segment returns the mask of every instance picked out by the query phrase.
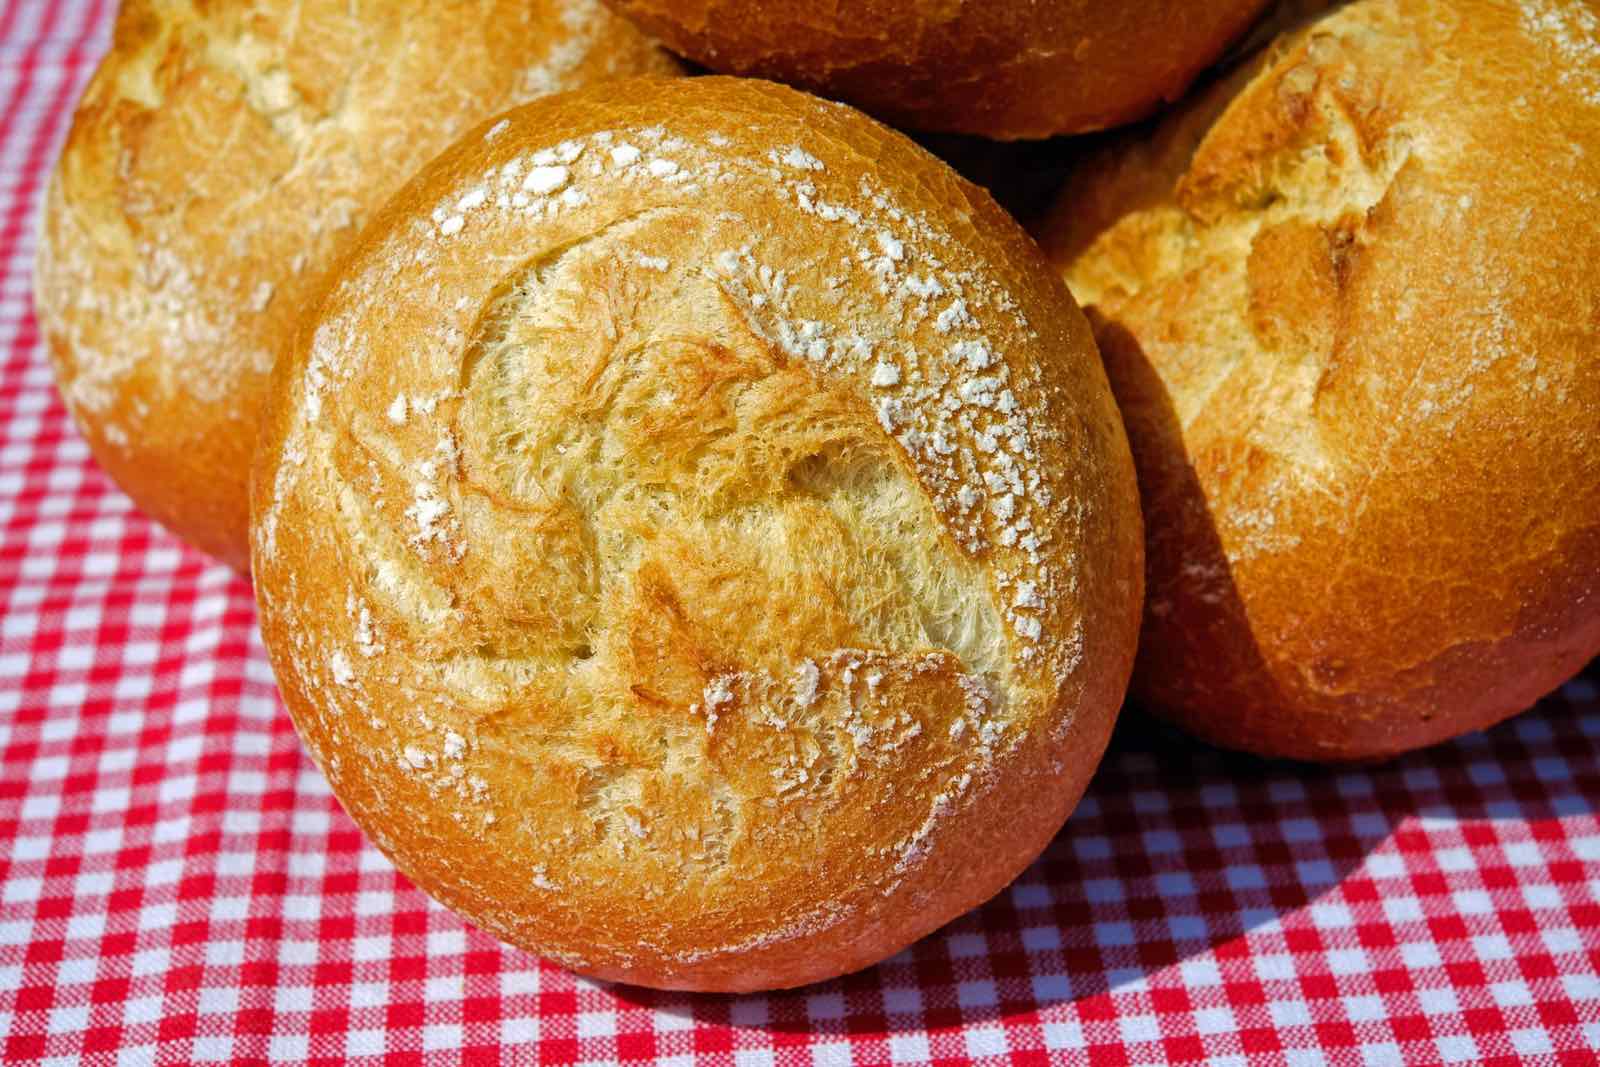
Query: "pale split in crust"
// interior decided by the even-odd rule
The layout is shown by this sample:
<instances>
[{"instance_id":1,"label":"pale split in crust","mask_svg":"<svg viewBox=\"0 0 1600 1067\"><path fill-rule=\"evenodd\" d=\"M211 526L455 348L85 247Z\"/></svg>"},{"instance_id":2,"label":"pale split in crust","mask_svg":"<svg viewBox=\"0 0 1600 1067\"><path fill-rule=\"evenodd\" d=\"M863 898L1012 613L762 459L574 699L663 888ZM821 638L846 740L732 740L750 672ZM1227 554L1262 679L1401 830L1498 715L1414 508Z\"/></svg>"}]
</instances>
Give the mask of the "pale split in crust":
<instances>
[{"instance_id":1,"label":"pale split in crust","mask_svg":"<svg viewBox=\"0 0 1600 1067\"><path fill-rule=\"evenodd\" d=\"M857 0L819 4L810 0L606 0L680 53L723 73L772 78L851 103L900 126L1014 140L1102 129L1137 119L1179 96L1268 6L1268 0Z\"/></svg>"},{"instance_id":2,"label":"pale split in crust","mask_svg":"<svg viewBox=\"0 0 1600 1067\"><path fill-rule=\"evenodd\" d=\"M473 132L400 193L361 239L279 370L254 484L253 556L265 642L301 735L350 812L402 869L437 897L502 937L592 974L659 986L735 990L802 984L869 965L1000 890L1042 849L1071 810L1103 750L1130 668L1142 592L1142 539L1130 455L1085 322L1034 246L988 198L902 137L850 110L764 83L709 79L628 81L538 102Z\"/></svg>"},{"instance_id":3,"label":"pale split in crust","mask_svg":"<svg viewBox=\"0 0 1600 1067\"><path fill-rule=\"evenodd\" d=\"M38 313L64 399L102 467L145 511L196 546L242 570L247 558L248 464L271 363L324 270L375 209L420 166L471 126L516 103L604 78L676 70L674 59L594 0L454 0L386 2L335 0L126 0L118 15L111 48L87 88L45 198L36 286Z\"/></svg>"},{"instance_id":4,"label":"pale split in crust","mask_svg":"<svg viewBox=\"0 0 1600 1067\"><path fill-rule=\"evenodd\" d=\"M1600 652L1600 19L1592 5L1561 0L1369 0L1341 6L1293 34L1155 127L1104 149L1070 181L1042 240L1090 314L1134 443L1149 528L1149 603L1134 690L1147 705L1214 742L1270 755L1317 759L1379 758L1483 727L1522 710Z\"/></svg>"}]
</instances>

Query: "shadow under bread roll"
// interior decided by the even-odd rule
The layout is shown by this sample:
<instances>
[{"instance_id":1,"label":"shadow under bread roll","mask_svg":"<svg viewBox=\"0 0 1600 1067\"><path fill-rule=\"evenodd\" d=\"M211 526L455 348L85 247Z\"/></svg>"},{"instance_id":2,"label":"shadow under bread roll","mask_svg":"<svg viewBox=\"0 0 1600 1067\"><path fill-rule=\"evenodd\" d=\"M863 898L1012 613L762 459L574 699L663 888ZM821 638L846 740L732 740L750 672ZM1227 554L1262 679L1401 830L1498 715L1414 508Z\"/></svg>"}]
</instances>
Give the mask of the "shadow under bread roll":
<instances>
[{"instance_id":1,"label":"shadow under bread roll","mask_svg":"<svg viewBox=\"0 0 1600 1067\"><path fill-rule=\"evenodd\" d=\"M475 131L429 166L376 217L307 319L277 374L254 479L253 560L264 639L298 730L349 812L401 869L431 894L503 938L593 975L662 987L737 991L797 985L869 966L999 891L1043 849L1073 808L1104 749L1131 667L1142 588L1142 536L1131 457L1085 321L1031 240L988 197L903 137L853 111L767 83L711 78L617 82L533 103Z\"/></svg>"},{"instance_id":2,"label":"shadow under bread roll","mask_svg":"<svg viewBox=\"0 0 1600 1067\"><path fill-rule=\"evenodd\" d=\"M1522 710L1600 653L1600 29L1593 6L1556 0L1365 0L1340 7L1295 32L1155 126L1115 142L1077 170L1043 232L1043 243L1093 321L1140 469L1148 537L1149 601L1133 693L1152 709L1215 743L1271 756L1343 761L1388 756L1487 726Z\"/></svg>"},{"instance_id":3,"label":"shadow under bread roll","mask_svg":"<svg viewBox=\"0 0 1600 1067\"><path fill-rule=\"evenodd\" d=\"M248 472L258 415L272 362L324 270L372 212L420 166L474 124L519 102L606 78L676 70L675 60L595 0L361 0L220 0L202 5L163 0L126 0L118 14L111 47L86 90L45 196L36 284L38 313L62 395L99 463L143 510L195 546L240 570L247 564Z\"/></svg>"}]
</instances>

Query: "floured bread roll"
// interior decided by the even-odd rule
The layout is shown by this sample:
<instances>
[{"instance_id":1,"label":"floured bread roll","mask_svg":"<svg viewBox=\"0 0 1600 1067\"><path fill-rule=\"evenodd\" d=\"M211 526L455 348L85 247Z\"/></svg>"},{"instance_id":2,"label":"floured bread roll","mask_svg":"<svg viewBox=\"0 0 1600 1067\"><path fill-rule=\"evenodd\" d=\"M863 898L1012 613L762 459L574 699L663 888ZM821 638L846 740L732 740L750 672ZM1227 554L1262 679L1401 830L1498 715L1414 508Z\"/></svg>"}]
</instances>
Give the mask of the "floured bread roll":
<instances>
[{"instance_id":1,"label":"floured bread roll","mask_svg":"<svg viewBox=\"0 0 1600 1067\"><path fill-rule=\"evenodd\" d=\"M1098 129L1134 120L1182 94L1196 74L1218 58L1268 4L1268 0L985 0L865 0L819 4L805 0L607 0L681 53L723 73L769 77L852 103L907 128L974 134L999 139L1039 138Z\"/></svg>"},{"instance_id":2,"label":"floured bread roll","mask_svg":"<svg viewBox=\"0 0 1600 1067\"><path fill-rule=\"evenodd\" d=\"M807 983L871 964L995 893L1037 855L1069 814L1104 748L1131 665L1142 584L1141 533L1130 455L1085 322L1030 240L987 197L905 139L850 110L765 83L710 78L622 82L538 102L471 133L401 192L364 235L279 370L254 480L253 556L264 638L300 733L349 811L400 868L435 896L504 938L594 975L665 987L743 990Z\"/></svg>"},{"instance_id":3,"label":"floured bread roll","mask_svg":"<svg viewBox=\"0 0 1600 1067\"><path fill-rule=\"evenodd\" d=\"M422 164L482 119L539 95L611 77L675 70L675 61L595 0L403 0L220 0L200 6L177 0L125 0L110 50L84 94L46 197L37 274L37 306L62 393L99 463L141 508L197 547L241 569L247 561L248 465L270 365L321 273L366 218Z\"/></svg>"},{"instance_id":4,"label":"floured bread roll","mask_svg":"<svg viewBox=\"0 0 1600 1067\"><path fill-rule=\"evenodd\" d=\"M1600 651L1600 21L1592 5L1551 0L1363 0L1323 16L1153 130L1108 147L1065 190L1044 242L1091 313L1139 462L1149 534L1150 598L1134 691L1149 706L1214 742L1270 755L1318 759L1379 758L1486 726L1525 708Z\"/></svg>"}]
</instances>

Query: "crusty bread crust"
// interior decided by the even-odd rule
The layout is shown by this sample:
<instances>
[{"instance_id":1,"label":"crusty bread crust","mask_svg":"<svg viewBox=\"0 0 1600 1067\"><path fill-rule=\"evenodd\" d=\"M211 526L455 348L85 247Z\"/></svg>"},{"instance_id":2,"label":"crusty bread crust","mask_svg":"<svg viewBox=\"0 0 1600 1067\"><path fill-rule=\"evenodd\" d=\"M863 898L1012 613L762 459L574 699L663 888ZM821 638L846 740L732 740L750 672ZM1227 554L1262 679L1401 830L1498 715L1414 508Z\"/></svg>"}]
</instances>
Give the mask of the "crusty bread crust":
<instances>
[{"instance_id":1,"label":"crusty bread crust","mask_svg":"<svg viewBox=\"0 0 1600 1067\"><path fill-rule=\"evenodd\" d=\"M45 200L37 276L37 307L64 398L98 461L141 508L196 546L242 570L247 560L248 472L256 421L272 361L324 268L375 208L424 162L481 119L541 94L609 77L675 70L674 60L594 0L515 0L372 3L125 0L116 23L112 47L85 92Z\"/></svg>"},{"instance_id":2,"label":"crusty bread crust","mask_svg":"<svg viewBox=\"0 0 1600 1067\"><path fill-rule=\"evenodd\" d=\"M1091 317L1134 443L1149 528L1149 603L1134 690L1147 705L1211 741L1268 755L1339 761L1387 756L1486 726L1525 708L1600 652L1600 57L1600 21L1591 5L1553 0L1365 0L1338 9L1292 35L1148 133L1120 141L1085 166L1068 185L1043 240Z\"/></svg>"},{"instance_id":3,"label":"crusty bread crust","mask_svg":"<svg viewBox=\"0 0 1600 1067\"><path fill-rule=\"evenodd\" d=\"M281 364L263 432L254 487L253 556L263 632L285 698L307 745L348 810L399 867L435 896L500 936L591 974L655 986L733 991L797 985L870 965L1000 890L1038 854L1073 808L1103 750L1130 671L1142 592L1142 537L1131 459L1086 323L1031 240L985 195L904 138L850 110L767 83L706 78L618 82L537 102L476 130L422 172L374 219Z\"/></svg>"},{"instance_id":4,"label":"crusty bread crust","mask_svg":"<svg viewBox=\"0 0 1600 1067\"><path fill-rule=\"evenodd\" d=\"M1246 29L1268 0L1119 0L1114 4L1091 0L867 0L820 4L807 0L607 0L616 8L683 54L724 73L769 77L852 103L906 128L968 133L1006 140L1082 132L1132 121L1180 95L1196 75Z\"/></svg>"}]
</instances>

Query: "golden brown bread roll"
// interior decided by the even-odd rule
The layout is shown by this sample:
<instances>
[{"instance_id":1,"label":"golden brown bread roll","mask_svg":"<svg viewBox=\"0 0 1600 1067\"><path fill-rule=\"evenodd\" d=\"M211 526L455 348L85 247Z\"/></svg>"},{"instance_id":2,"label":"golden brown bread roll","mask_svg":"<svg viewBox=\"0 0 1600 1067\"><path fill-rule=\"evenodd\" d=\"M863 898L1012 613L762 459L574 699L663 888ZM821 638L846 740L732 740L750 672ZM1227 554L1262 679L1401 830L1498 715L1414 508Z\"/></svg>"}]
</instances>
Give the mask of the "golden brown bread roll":
<instances>
[{"instance_id":1,"label":"golden brown bread roll","mask_svg":"<svg viewBox=\"0 0 1600 1067\"><path fill-rule=\"evenodd\" d=\"M1179 96L1198 72L1219 56L1267 4L1267 0L1122 0L1115 4L1083 0L875 0L819 4L805 0L607 0L612 6L682 53L720 72L773 78L852 103L908 128L968 133L1005 140L1081 132L1130 121Z\"/></svg>"},{"instance_id":2,"label":"golden brown bread roll","mask_svg":"<svg viewBox=\"0 0 1600 1067\"><path fill-rule=\"evenodd\" d=\"M620 82L538 101L468 135L397 195L361 238L278 370L254 479L253 559L263 632L283 693L307 745L352 816L417 884L499 936L594 975L663 987L740 990L797 985L870 965L1000 890L1037 855L1074 806L1105 745L1132 663L1142 585L1142 536L1131 457L1085 321L1033 243L982 193L904 138L850 110L767 83L708 78Z\"/></svg>"},{"instance_id":3,"label":"golden brown bread roll","mask_svg":"<svg viewBox=\"0 0 1600 1067\"><path fill-rule=\"evenodd\" d=\"M1154 129L1104 150L1066 188L1043 241L1094 321L1140 468L1149 538L1149 600L1134 693L1153 709L1216 743L1274 756L1338 760L1386 756L1486 726L1525 708L1600 651L1600 34L1593 7L1557 0L1363 0L1321 17Z\"/></svg>"},{"instance_id":4,"label":"golden brown bread roll","mask_svg":"<svg viewBox=\"0 0 1600 1067\"><path fill-rule=\"evenodd\" d=\"M64 398L100 464L140 507L196 546L240 569L247 563L248 461L271 362L324 269L369 214L417 168L476 122L537 95L610 77L675 69L675 61L595 0L519 0L353 3L342 0L221 0L201 6L175 0L126 0L118 16L111 48L84 95L47 195L39 252L36 304Z\"/></svg>"}]
</instances>

